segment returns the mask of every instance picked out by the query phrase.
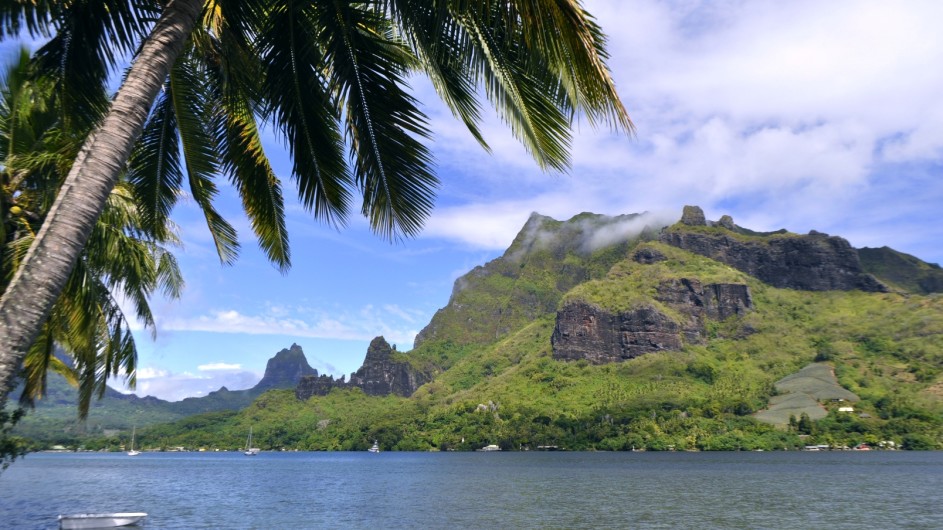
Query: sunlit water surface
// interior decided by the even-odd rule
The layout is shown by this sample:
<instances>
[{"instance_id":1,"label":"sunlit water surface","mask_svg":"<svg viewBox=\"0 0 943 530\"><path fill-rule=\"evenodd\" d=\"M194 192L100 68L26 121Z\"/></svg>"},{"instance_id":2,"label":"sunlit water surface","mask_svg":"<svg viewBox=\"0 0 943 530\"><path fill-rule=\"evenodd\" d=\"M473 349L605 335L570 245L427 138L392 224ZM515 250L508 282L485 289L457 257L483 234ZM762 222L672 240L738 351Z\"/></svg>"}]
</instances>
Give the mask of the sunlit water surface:
<instances>
[{"instance_id":1,"label":"sunlit water surface","mask_svg":"<svg viewBox=\"0 0 943 530\"><path fill-rule=\"evenodd\" d=\"M748 529L821 528L943 528L943 452L537 453L263 453L252 458L238 453L145 453L132 458L122 453L33 454L15 463L0 476L0 528L55 529L57 513L147 511L146 529L441 528L739 528Z\"/></svg>"}]
</instances>

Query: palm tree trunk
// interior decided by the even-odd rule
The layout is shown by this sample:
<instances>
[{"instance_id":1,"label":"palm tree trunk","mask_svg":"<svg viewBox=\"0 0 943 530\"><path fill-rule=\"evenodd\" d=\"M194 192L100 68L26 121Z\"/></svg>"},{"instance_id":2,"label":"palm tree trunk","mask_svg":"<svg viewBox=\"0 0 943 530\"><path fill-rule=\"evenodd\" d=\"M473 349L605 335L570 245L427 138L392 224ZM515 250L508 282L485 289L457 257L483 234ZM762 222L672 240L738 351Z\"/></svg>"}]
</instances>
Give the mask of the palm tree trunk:
<instances>
[{"instance_id":1,"label":"palm tree trunk","mask_svg":"<svg viewBox=\"0 0 943 530\"><path fill-rule=\"evenodd\" d=\"M203 0L170 0L144 44L102 123L87 139L31 247L13 279L0 299L0 398L5 397L13 385L16 373L27 351L33 343L62 289L130 155L133 146L140 135L151 107L169 72L192 30L203 5Z\"/></svg>"}]
</instances>

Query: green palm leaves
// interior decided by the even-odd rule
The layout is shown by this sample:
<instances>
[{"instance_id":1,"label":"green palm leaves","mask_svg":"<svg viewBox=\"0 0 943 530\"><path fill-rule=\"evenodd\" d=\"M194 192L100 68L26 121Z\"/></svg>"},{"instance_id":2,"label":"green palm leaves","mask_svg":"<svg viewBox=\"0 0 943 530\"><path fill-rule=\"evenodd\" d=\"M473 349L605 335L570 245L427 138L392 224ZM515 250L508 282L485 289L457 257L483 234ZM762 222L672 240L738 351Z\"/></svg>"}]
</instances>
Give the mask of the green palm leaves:
<instances>
[{"instance_id":1,"label":"green palm leaves","mask_svg":"<svg viewBox=\"0 0 943 530\"><path fill-rule=\"evenodd\" d=\"M71 198L60 193L56 201L72 202L73 209L43 230L29 254L57 265L42 271L27 262L0 301L0 341L10 344L11 354L0 356L0 381L7 382L25 344L37 336L36 324L47 313L94 221L90 221L127 165L142 230L161 238L176 201L186 190L203 210L222 262L231 263L239 249L236 233L214 207L218 177L225 176L238 192L260 244L272 262L284 271L291 265L281 185L284 177L293 182L301 202L318 220L342 227L356 205L377 234L391 240L416 235L431 212L439 185L425 141L431 136L426 118L407 86L412 75L427 75L445 103L482 146L488 146L478 126L482 113L479 88L542 168L564 171L568 166L572 123L578 116L628 132L633 128L609 77L602 32L576 0L212 0L15 0L0 5L0 38L24 30L52 37L36 54L39 74L55 80L64 124L73 129L98 124L66 179ZM292 156L291 175L276 176L263 148L263 130L271 131ZM126 54L136 58L106 115L100 90ZM38 290L49 293L20 319L9 318L13 307Z\"/></svg>"},{"instance_id":2,"label":"green palm leaves","mask_svg":"<svg viewBox=\"0 0 943 530\"><path fill-rule=\"evenodd\" d=\"M290 265L281 180L273 171L262 147L261 129L270 127L292 156L291 176L301 202L316 218L338 227L345 224L359 194L361 211L377 234L389 239L416 235L431 211L439 183L432 170L433 160L423 141L431 136L426 118L408 89L409 75L426 74L446 104L485 148L488 144L478 129L482 111L476 92L479 87L542 168L561 170L568 168L572 122L579 112L594 124L604 123L630 132L632 127L605 66L604 35L576 0L461 1L457 0L392 0L357 2L342 0L206 0L201 17L156 103L131 161L131 178L146 222L157 231L185 188L202 208L222 262L231 263L240 247L234 229L215 211L216 175L225 175L238 191L259 242L272 261L285 271ZM103 102L78 86L104 86L108 72L139 42L161 5L157 1L86 1L25 3L0 14L0 27L7 35L23 26L38 34L48 31L53 37L37 54L39 68L58 81L65 115L88 121L100 115Z\"/></svg>"},{"instance_id":3,"label":"green palm leaves","mask_svg":"<svg viewBox=\"0 0 943 530\"><path fill-rule=\"evenodd\" d=\"M260 244L273 262L284 270L291 266L280 178L274 173L262 147L261 128L270 127L292 156L291 176L301 202L317 219L342 227L360 196L360 210L376 233L388 239L417 235L433 207L438 181L433 172L433 160L423 141L430 137L427 120L408 88L408 77L420 72L429 76L445 102L484 146L488 146L477 127L482 112L475 90L483 86L485 95L542 167L564 171L568 166L572 122L579 111L591 121L629 130L632 126L617 96L606 67L603 35L588 15L573 1L441 2L406 0L376 2L273 0L209 1L184 53L178 59L159 98L132 161L132 181L144 204L145 217L157 227L170 212L184 182L204 212L222 262L231 263L239 247L234 230L213 208L214 176L223 173L237 189Z\"/></svg>"}]
</instances>

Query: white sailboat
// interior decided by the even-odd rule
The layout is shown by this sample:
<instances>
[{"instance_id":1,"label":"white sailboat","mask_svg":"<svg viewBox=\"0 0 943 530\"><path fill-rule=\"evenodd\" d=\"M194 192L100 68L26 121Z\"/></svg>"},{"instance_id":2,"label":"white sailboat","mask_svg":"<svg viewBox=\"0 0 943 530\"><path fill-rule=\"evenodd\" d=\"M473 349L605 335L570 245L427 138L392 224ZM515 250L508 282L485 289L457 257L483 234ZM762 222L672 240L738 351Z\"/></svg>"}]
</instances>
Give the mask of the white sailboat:
<instances>
[{"instance_id":1,"label":"white sailboat","mask_svg":"<svg viewBox=\"0 0 943 530\"><path fill-rule=\"evenodd\" d=\"M252 447L252 429L250 426L249 434L248 436L244 453L247 456L254 456L259 454L261 450L258 448Z\"/></svg>"},{"instance_id":2,"label":"white sailboat","mask_svg":"<svg viewBox=\"0 0 943 530\"><path fill-rule=\"evenodd\" d=\"M132 436L131 440L130 449L127 454L129 456L136 456L140 454L140 451L135 450L134 447L135 433L136 427L133 427L132 432Z\"/></svg>"}]
</instances>

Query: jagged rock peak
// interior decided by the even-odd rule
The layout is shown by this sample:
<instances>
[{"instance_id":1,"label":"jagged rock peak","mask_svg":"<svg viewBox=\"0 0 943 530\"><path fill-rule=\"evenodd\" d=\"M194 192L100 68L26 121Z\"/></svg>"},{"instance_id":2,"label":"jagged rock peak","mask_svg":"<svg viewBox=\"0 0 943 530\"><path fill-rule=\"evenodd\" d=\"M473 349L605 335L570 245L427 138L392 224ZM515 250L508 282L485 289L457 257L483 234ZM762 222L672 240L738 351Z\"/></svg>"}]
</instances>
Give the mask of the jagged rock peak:
<instances>
[{"instance_id":1,"label":"jagged rock peak","mask_svg":"<svg viewBox=\"0 0 943 530\"><path fill-rule=\"evenodd\" d=\"M368 347L366 354L365 363L378 362L389 360L392 354L395 349L387 342L383 336L378 336L373 339Z\"/></svg>"},{"instance_id":2,"label":"jagged rock peak","mask_svg":"<svg viewBox=\"0 0 943 530\"><path fill-rule=\"evenodd\" d=\"M293 388L302 377L309 375L318 376L318 371L309 365L301 346L294 344L289 348L281 350L273 357L268 360L264 377L252 390L265 390L275 388Z\"/></svg>"},{"instance_id":3,"label":"jagged rock peak","mask_svg":"<svg viewBox=\"0 0 943 530\"><path fill-rule=\"evenodd\" d=\"M343 377L336 379L328 375L304 377L298 382L295 392L297 399L304 401L315 395L325 395L335 388L359 387L368 395L381 396L392 394L403 396L410 396L421 386L430 380L430 376L416 370L407 362L395 362L392 357L396 349L387 342L381 335L371 341L363 364L358 370L350 375L349 382Z\"/></svg>"},{"instance_id":4,"label":"jagged rock peak","mask_svg":"<svg viewBox=\"0 0 943 530\"><path fill-rule=\"evenodd\" d=\"M702 209L698 206L685 205L683 209L681 223L691 226L706 226L707 224L705 215Z\"/></svg>"}]
</instances>

